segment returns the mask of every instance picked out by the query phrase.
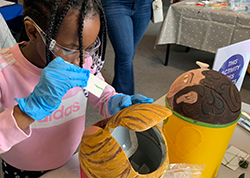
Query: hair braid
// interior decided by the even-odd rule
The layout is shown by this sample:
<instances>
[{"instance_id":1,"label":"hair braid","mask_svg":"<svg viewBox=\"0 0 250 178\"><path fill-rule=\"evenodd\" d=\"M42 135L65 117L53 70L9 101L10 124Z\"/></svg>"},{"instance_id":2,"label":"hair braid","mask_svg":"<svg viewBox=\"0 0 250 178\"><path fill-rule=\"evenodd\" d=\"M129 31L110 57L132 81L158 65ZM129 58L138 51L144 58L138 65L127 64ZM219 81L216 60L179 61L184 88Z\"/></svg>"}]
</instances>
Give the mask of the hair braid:
<instances>
[{"instance_id":1,"label":"hair braid","mask_svg":"<svg viewBox=\"0 0 250 178\"><path fill-rule=\"evenodd\" d=\"M94 0L92 1L96 4L100 14L99 13L100 17L101 27L98 37L99 35L99 39L100 38L102 43L100 47L100 50L98 51L98 55L101 56L101 60L104 61L105 59L106 48L107 42L107 27L105 15L104 10L100 1L98 0Z\"/></svg>"},{"instance_id":2,"label":"hair braid","mask_svg":"<svg viewBox=\"0 0 250 178\"><path fill-rule=\"evenodd\" d=\"M88 10L90 5L88 0L86 4L85 0L82 5L81 11L80 14L81 14L79 20L79 26L78 30L79 42L80 60L79 66L82 67L83 63L83 44L82 46L83 40L82 33L84 26L84 21L87 11Z\"/></svg>"},{"instance_id":3,"label":"hair braid","mask_svg":"<svg viewBox=\"0 0 250 178\"><path fill-rule=\"evenodd\" d=\"M53 54L50 52L49 47L51 40L50 41L51 37L52 31L54 27L57 13L58 8L61 0L56 0L54 6L54 8L52 8L52 12L54 13L51 14L50 21L47 33L46 44L46 53L47 65L53 58Z\"/></svg>"},{"instance_id":4,"label":"hair braid","mask_svg":"<svg viewBox=\"0 0 250 178\"><path fill-rule=\"evenodd\" d=\"M82 67L83 63L83 48L82 41L83 43L82 37L83 23L84 18L84 14L82 13L79 20L78 37L79 35L79 48L80 54L79 58L80 56L80 61L79 66Z\"/></svg>"},{"instance_id":5,"label":"hair braid","mask_svg":"<svg viewBox=\"0 0 250 178\"><path fill-rule=\"evenodd\" d=\"M102 5L99 5L100 9L100 19L102 26L101 24L102 29L100 31L101 40L103 45L101 46L101 50L99 55L100 55L103 57L101 58L103 62L105 59L106 48L107 42L107 27L106 20L103 8L102 9Z\"/></svg>"},{"instance_id":6,"label":"hair braid","mask_svg":"<svg viewBox=\"0 0 250 178\"><path fill-rule=\"evenodd\" d=\"M43 30L47 31L48 24L51 12L50 13L51 9L49 8L47 8L52 6L52 2L48 1L40 0L24 0L23 6L24 10L23 15L24 17L27 16L31 17Z\"/></svg>"},{"instance_id":7,"label":"hair braid","mask_svg":"<svg viewBox=\"0 0 250 178\"><path fill-rule=\"evenodd\" d=\"M60 15L58 21L57 19L57 24L56 24L52 38L55 39L57 35L57 33L62 22L68 11L72 6L73 5L75 0L69 0L67 4Z\"/></svg>"}]
</instances>

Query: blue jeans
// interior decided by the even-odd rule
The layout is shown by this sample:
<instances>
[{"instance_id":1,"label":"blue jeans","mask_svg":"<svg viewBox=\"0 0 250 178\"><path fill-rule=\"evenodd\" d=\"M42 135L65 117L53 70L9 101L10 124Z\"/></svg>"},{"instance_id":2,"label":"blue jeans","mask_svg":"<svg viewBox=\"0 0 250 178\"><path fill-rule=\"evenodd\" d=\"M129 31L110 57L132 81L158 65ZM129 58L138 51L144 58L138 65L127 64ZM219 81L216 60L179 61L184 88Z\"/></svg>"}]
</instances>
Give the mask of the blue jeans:
<instances>
[{"instance_id":1,"label":"blue jeans","mask_svg":"<svg viewBox=\"0 0 250 178\"><path fill-rule=\"evenodd\" d=\"M154 0L102 0L102 4L104 9L107 21L108 33L111 42L115 53L115 58L114 77L112 85L116 90L118 92L130 95L134 95L134 81L133 64L133 60L136 48L143 36L146 30L150 20L152 12L151 5Z\"/></svg>"}]
</instances>

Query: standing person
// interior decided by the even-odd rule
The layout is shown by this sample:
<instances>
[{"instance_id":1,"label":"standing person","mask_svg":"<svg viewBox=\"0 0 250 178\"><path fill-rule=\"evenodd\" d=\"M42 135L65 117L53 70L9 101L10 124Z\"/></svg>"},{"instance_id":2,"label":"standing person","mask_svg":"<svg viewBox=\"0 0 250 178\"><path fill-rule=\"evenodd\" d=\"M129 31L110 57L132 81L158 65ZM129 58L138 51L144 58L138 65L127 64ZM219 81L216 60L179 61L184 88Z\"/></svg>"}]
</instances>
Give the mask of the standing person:
<instances>
[{"instance_id":1,"label":"standing person","mask_svg":"<svg viewBox=\"0 0 250 178\"><path fill-rule=\"evenodd\" d=\"M108 34L114 50L115 54L114 79L113 78L112 86L117 90L115 91L131 95L134 94L134 81L133 64L133 60L136 48L143 36L146 30L150 20L152 12L151 8L153 0L102 0L102 4L104 9L107 20Z\"/></svg>"},{"instance_id":2,"label":"standing person","mask_svg":"<svg viewBox=\"0 0 250 178\"><path fill-rule=\"evenodd\" d=\"M150 103L154 100L141 95L132 95L118 94L111 86L107 85L103 92L104 97L99 98L89 93L88 99L84 94L82 87L86 87L90 73L94 74L101 79L104 80L100 72L102 61L104 61L106 44L106 22L103 9L99 0L24 0L24 23L26 32L29 40L19 43L13 47L0 50L0 109L0 155L2 158L2 167L4 174L4 178L34 178L39 177L48 171L58 168L66 163L75 152L80 142L83 131L85 127L85 118L87 99L94 108L99 110L101 116L106 117L113 115L120 111L121 109L137 103Z\"/></svg>"}]
</instances>

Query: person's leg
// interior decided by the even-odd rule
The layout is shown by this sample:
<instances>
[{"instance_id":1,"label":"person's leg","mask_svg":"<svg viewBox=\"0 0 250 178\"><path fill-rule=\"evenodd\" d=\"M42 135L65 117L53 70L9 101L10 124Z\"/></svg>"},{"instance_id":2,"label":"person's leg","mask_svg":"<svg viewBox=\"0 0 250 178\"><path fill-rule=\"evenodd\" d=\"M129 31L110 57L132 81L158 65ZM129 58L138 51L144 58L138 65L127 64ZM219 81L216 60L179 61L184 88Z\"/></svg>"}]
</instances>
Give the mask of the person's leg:
<instances>
[{"instance_id":1,"label":"person's leg","mask_svg":"<svg viewBox=\"0 0 250 178\"><path fill-rule=\"evenodd\" d=\"M132 10L134 5L134 0L112 0L108 1L106 0L102 0L102 2L107 20L108 31L109 37L113 47L115 54L115 73L112 85L116 90L118 92L131 95L134 94L134 83L133 66L134 48L133 23L131 17Z\"/></svg>"},{"instance_id":2,"label":"person's leg","mask_svg":"<svg viewBox=\"0 0 250 178\"><path fill-rule=\"evenodd\" d=\"M132 17L133 21L134 31L134 48L136 49L137 46L141 40L148 26L149 22L151 18L152 12L152 4L153 0L135 0L135 5Z\"/></svg>"}]
</instances>

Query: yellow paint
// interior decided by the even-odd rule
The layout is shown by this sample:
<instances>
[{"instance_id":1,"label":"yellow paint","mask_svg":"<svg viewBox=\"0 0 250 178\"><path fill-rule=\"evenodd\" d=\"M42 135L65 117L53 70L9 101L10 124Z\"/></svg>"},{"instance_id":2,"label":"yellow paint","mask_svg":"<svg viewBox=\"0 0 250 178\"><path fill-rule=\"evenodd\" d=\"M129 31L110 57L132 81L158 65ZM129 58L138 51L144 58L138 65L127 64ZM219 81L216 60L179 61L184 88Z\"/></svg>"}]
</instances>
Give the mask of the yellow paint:
<instances>
[{"instance_id":1,"label":"yellow paint","mask_svg":"<svg viewBox=\"0 0 250 178\"><path fill-rule=\"evenodd\" d=\"M221 128L213 128L196 125L192 123L187 122L173 114L164 122L163 129L164 134L168 144L169 154L170 163L186 163L193 164L206 165L203 173L204 178L212 178L216 177L217 173L226 150L234 130L237 123L227 127Z\"/></svg>"}]
</instances>

